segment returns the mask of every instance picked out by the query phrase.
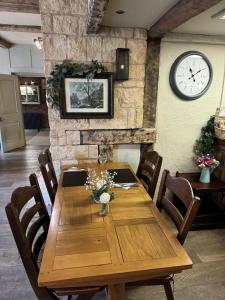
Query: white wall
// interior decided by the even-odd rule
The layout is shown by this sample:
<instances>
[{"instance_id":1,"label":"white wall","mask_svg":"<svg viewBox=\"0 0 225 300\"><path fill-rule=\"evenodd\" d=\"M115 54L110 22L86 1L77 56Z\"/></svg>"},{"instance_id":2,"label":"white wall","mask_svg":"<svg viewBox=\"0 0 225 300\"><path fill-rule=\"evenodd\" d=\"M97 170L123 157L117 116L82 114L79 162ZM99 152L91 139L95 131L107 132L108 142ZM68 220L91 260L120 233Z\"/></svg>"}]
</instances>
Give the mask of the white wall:
<instances>
[{"instance_id":1,"label":"white wall","mask_svg":"<svg viewBox=\"0 0 225 300\"><path fill-rule=\"evenodd\" d=\"M6 49L0 48L0 74L11 74L11 72L21 73L40 74L44 74L44 68L43 51L37 49L35 45L21 45L17 44L19 45L15 45L9 49Z\"/></svg>"},{"instance_id":2,"label":"white wall","mask_svg":"<svg viewBox=\"0 0 225 300\"><path fill-rule=\"evenodd\" d=\"M225 105L225 93L223 93L223 87L225 63L225 42L224 38L208 38L200 36L194 37L182 35L180 37L168 36L163 39L161 46L160 63L158 88L157 111L157 141L155 145L155 150L159 152L163 157L163 162L162 169L167 168L173 173L178 170L182 172L187 172L197 170L194 165L193 160L193 145L200 134L200 130L206 123L209 118L221 104ZM191 101L183 101L176 96L172 91L169 84L169 75L170 69L175 59L184 52L190 50L196 50L205 54L211 62L213 70L213 78L212 83L208 91L199 99Z\"/></svg>"}]
</instances>

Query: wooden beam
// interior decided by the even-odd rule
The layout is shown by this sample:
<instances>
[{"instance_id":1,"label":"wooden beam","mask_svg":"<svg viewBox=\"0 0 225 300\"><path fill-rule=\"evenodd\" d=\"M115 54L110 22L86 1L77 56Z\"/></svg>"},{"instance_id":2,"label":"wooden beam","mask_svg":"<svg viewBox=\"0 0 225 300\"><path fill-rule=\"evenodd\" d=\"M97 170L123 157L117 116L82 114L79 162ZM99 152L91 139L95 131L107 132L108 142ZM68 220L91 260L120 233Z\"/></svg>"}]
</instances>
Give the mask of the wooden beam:
<instances>
[{"instance_id":1,"label":"wooden beam","mask_svg":"<svg viewBox=\"0 0 225 300\"><path fill-rule=\"evenodd\" d=\"M162 16L150 29L148 33L148 37L161 37L165 34L171 31L191 18L201 13L220 2L222 0L181 0L177 3Z\"/></svg>"},{"instance_id":2,"label":"wooden beam","mask_svg":"<svg viewBox=\"0 0 225 300\"><path fill-rule=\"evenodd\" d=\"M17 32L26 32L41 33L41 26L21 25L2 24L0 24L0 31L4 31Z\"/></svg>"},{"instance_id":3,"label":"wooden beam","mask_svg":"<svg viewBox=\"0 0 225 300\"><path fill-rule=\"evenodd\" d=\"M1 36L0 38L0 47L3 48L7 48L7 49L12 47L12 43L11 43L3 38Z\"/></svg>"},{"instance_id":4,"label":"wooden beam","mask_svg":"<svg viewBox=\"0 0 225 300\"><path fill-rule=\"evenodd\" d=\"M0 3L0 11L11 12L31 13L37 14L41 13L39 11L39 1L37 0L1 0Z\"/></svg>"},{"instance_id":5,"label":"wooden beam","mask_svg":"<svg viewBox=\"0 0 225 300\"><path fill-rule=\"evenodd\" d=\"M88 3L88 14L87 29L87 33L90 34L97 33L101 24L103 19L104 13L108 4L109 0L89 0Z\"/></svg>"},{"instance_id":6,"label":"wooden beam","mask_svg":"<svg viewBox=\"0 0 225 300\"><path fill-rule=\"evenodd\" d=\"M158 91L159 67L160 51L161 39L159 38L150 38L148 41L147 45L146 68L145 85L144 102L143 109L144 107L143 122L143 127L146 128L155 128L156 114L157 97Z\"/></svg>"}]
</instances>

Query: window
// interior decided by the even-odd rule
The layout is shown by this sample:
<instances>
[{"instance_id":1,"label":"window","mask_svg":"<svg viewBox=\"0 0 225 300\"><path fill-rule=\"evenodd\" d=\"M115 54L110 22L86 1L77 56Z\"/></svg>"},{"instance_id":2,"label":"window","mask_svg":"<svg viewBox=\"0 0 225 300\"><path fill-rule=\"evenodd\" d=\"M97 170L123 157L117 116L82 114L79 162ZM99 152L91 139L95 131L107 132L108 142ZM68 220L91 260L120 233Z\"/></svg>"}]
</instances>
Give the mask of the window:
<instances>
[{"instance_id":1,"label":"window","mask_svg":"<svg viewBox=\"0 0 225 300\"><path fill-rule=\"evenodd\" d=\"M20 90L21 100L22 104L40 104L40 99L39 86L37 85L20 85Z\"/></svg>"}]
</instances>

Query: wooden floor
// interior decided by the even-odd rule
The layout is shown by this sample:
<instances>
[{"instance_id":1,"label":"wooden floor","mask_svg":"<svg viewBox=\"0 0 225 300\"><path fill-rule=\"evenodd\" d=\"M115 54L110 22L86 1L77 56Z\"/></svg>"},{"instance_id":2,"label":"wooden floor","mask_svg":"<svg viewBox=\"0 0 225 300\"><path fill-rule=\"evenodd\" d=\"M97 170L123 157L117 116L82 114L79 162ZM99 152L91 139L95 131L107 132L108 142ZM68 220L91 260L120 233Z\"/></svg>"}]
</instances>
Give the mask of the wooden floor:
<instances>
[{"instance_id":1,"label":"wooden floor","mask_svg":"<svg viewBox=\"0 0 225 300\"><path fill-rule=\"evenodd\" d=\"M39 153L46 146L27 146L25 149L12 152L0 156L0 300L36 300L25 273L18 253L7 221L4 208L10 198L12 191L17 187L28 183L28 176L31 172L38 171L37 157ZM193 300L225 300L225 229L216 230L194 231L190 233L186 240L185 247L194 262L194 266L192 270L185 271L180 274L175 276L175 299L184 300L188 299ZM126 300L155 300L166 299L163 288L161 287L144 287L140 288L132 288L127 291ZM98 295L94 300L104 300L104 295Z\"/></svg>"}]
</instances>

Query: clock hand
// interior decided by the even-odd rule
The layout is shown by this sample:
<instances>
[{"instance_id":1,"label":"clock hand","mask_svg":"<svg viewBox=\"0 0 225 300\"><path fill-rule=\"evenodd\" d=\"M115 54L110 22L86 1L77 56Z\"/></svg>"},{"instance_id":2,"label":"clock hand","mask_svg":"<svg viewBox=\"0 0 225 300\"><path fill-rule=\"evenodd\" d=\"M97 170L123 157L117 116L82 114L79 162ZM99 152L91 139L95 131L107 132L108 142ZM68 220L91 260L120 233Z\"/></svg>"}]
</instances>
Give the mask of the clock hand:
<instances>
[{"instance_id":1,"label":"clock hand","mask_svg":"<svg viewBox=\"0 0 225 300\"><path fill-rule=\"evenodd\" d=\"M207 68L204 68L199 70L194 74L192 75L194 76L203 70Z\"/></svg>"},{"instance_id":2,"label":"clock hand","mask_svg":"<svg viewBox=\"0 0 225 300\"><path fill-rule=\"evenodd\" d=\"M207 68L203 68L203 69L198 70L196 73L191 75L192 76L187 79L195 78L194 77L194 76L203 70Z\"/></svg>"}]
</instances>

